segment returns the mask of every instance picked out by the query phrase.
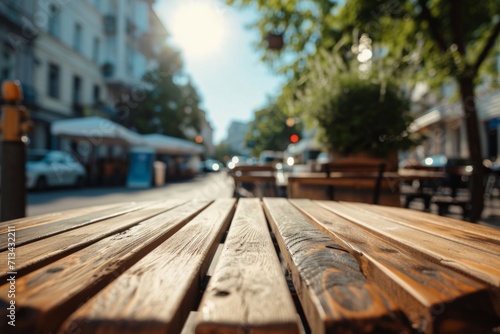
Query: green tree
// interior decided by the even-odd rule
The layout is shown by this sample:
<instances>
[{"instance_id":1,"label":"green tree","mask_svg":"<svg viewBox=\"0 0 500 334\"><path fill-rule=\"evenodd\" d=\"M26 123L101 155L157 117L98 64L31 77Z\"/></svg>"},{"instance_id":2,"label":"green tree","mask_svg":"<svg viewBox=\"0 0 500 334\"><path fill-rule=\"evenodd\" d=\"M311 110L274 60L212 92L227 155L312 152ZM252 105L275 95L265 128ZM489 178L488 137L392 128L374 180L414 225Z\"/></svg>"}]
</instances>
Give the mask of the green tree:
<instances>
[{"instance_id":1,"label":"green tree","mask_svg":"<svg viewBox=\"0 0 500 334\"><path fill-rule=\"evenodd\" d=\"M236 155L241 155L240 152L237 152L231 149L227 142L223 141L221 142L215 146L215 159L216 159L222 162L227 163L231 158L232 157Z\"/></svg>"},{"instance_id":2,"label":"green tree","mask_svg":"<svg viewBox=\"0 0 500 334\"><path fill-rule=\"evenodd\" d=\"M252 151L252 155L258 157L262 151L267 150L280 151L284 151L290 143L290 136L296 134L300 137L302 130L302 124L298 122L287 123L288 116L276 102L270 102L268 105L255 112L254 119L250 124L245 140L248 147L250 147Z\"/></svg>"},{"instance_id":3,"label":"green tree","mask_svg":"<svg viewBox=\"0 0 500 334\"><path fill-rule=\"evenodd\" d=\"M191 128L199 132L202 114L200 107L201 100L195 88L189 80L184 83L179 83L185 76L183 69L183 64L179 53L175 50L167 46L163 46L162 57L157 68L147 73L143 79L148 85L141 88L140 93L137 93L137 102L132 104L130 115L131 121L140 133L160 133L171 136L182 138L186 137L185 130Z\"/></svg>"},{"instance_id":4,"label":"green tree","mask_svg":"<svg viewBox=\"0 0 500 334\"><path fill-rule=\"evenodd\" d=\"M303 71L308 58L320 49L333 50L339 42L346 52L346 57L356 52L357 36L366 32L380 47L379 51L386 51L388 61L395 61L395 67L407 67L413 69L413 79L423 79L437 83L450 78L456 82L459 89L468 136L468 146L471 160L475 167L472 195L473 202L472 219L478 219L483 209L483 178L482 159L475 93L475 85L490 56L500 33L500 2L496 0L484 0L480 3L472 0L449 1L443 0L346 0L344 7L339 7L336 0L303 0L281 1L251 0L227 0L229 4L256 5L262 16L256 24L263 38L273 33L283 36L285 47L278 52L274 50L266 50L264 58L274 63L278 55L294 53L295 57L281 57L292 61L280 61L281 69L285 72ZM345 49L346 41L351 41L353 48Z\"/></svg>"}]
</instances>

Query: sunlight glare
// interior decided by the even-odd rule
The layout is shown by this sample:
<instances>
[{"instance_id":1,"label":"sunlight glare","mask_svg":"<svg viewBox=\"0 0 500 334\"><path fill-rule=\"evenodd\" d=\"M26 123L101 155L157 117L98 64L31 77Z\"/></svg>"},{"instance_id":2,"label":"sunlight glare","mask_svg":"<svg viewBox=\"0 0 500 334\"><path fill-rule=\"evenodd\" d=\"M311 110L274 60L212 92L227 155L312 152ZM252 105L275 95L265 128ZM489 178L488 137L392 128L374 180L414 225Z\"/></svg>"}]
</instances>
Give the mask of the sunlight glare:
<instances>
[{"instance_id":1,"label":"sunlight glare","mask_svg":"<svg viewBox=\"0 0 500 334\"><path fill-rule=\"evenodd\" d=\"M198 57L206 56L217 52L221 50L226 34L226 26L224 18L221 12L214 3L197 1L193 1L184 3L173 16L171 31L173 37L183 52L189 56Z\"/></svg>"}]
</instances>

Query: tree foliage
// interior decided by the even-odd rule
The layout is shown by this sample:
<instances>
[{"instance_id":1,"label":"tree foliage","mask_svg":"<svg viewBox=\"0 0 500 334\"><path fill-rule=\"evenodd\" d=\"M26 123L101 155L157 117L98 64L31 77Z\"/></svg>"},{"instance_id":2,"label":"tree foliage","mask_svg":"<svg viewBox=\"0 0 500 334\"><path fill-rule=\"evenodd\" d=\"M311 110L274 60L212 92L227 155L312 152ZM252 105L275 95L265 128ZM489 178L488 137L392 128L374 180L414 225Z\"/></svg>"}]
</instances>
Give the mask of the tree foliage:
<instances>
[{"instance_id":1,"label":"tree foliage","mask_svg":"<svg viewBox=\"0 0 500 334\"><path fill-rule=\"evenodd\" d=\"M229 4L247 5L254 4L262 15L256 24L263 38L270 33L279 33L284 37L285 46L282 51L264 50L264 59L276 64L276 59L280 59L281 72L289 73L290 79L296 79L306 69L307 60L321 49L329 51L340 45L346 59L356 52L357 38L364 33L368 34L378 46L374 55L385 58L384 69L390 68L389 74L401 77L401 71L409 70L414 80L424 80L436 85L449 78L454 79L459 89L467 131L470 158L475 166L472 215L474 219L478 218L482 210L483 174L481 167L482 157L474 86L479 79L480 72L486 69L487 60L490 56L500 33L500 0L484 0L480 2L472 0L346 0L343 6L338 5L339 1L329 0L238 0L227 0Z\"/></svg>"},{"instance_id":2,"label":"tree foliage","mask_svg":"<svg viewBox=\"0 0 500 334\"><path fill-rule=\"evenodd\" d=\"M250 124L245 140L248 147L250 147L252 151L252 155L258 157L262 151L267 150L280 151L284 151L290 143L290 137L292 134L296 134L300 136L302 129L302 124L298 122L287 125L287 115L279 105L278 103L272 102L265 107L255 112L254 119Z\"/></svg>"},{"instance_id":3,"label":"tree foliage","mask_svg":"<svg viewBox=\"0 0 500 334\"><path fill-rule=\"evenodd\" d=\"M180 55L177 51L165 45L162 52L162 58L157 67L145 75L144 80L148 85L141 88L140 92L136 92L137 102L133 104L130 113L132 123L140 133L160 133L171 136L182 138L186 137L185 130L190 128L200 131L202 112L200 108L200 104L201 100L195 88L189 80L184 83L179 83L180 79L184 78L183 65Z\"/></svg>"},{"instance_id":4,"label":"tree foliage","mask_svg":"<svg viewBox=\"0 0 500 334\"><path fill-rule=\"evenodd\" d=\"M392 84L387 85L354 77L349 75L340 74L334 82L330 81L324 88L314 90L310 98L316 99L315 104L310 104L311 112L318 121L322 141L333 151L346 155L361 152L370 152L375 155L383 157L395 150L406 149L412 146L414 142L406 131L412 120L409 114L409 100L402 96L399 88Z\"/></svg>"}]
</instances>

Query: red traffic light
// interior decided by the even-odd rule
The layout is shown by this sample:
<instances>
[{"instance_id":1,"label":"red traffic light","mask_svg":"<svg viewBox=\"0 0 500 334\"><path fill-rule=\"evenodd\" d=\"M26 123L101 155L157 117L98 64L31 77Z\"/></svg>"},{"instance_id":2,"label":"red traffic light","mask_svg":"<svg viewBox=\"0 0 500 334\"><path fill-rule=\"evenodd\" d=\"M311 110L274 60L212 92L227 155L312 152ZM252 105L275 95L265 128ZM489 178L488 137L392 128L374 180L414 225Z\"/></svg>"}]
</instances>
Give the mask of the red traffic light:
<instances>
[{"instance_id":1,"label":"red traffic light","mask_svg":"<svg viewBox=\"0 0 500 334\"><path fill-rule=\"evenodd\" d=\"M296 134L292 134L289 139L290 139L290 142L293 143L297 143L299 140L299 136Z\"/></svg>"}]
</instances>

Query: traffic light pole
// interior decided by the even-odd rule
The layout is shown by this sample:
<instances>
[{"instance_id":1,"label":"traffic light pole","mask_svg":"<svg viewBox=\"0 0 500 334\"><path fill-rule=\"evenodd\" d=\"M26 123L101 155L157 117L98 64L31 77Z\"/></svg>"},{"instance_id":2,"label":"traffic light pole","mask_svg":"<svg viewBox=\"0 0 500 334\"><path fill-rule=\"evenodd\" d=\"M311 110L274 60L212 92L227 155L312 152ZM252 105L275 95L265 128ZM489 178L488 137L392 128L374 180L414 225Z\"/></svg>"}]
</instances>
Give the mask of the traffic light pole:
<instances>
[{"instance_id":1,"label":"traffic light pole","mask_svg":"<svg viewBox=\"0 0 500 334\"><path fill-rule=\"evenodd\" d=\"M27 114L27 110L19 104L22 99L22 90L19 82L5 82L2 86L2 91L3 97L7 104L2 107L3 114L1 128L2 132L1 155L1 176L0 221L5 221L25 217L26 213L26 178L25 174L26 154L26 145L22 140L22 136L27 132L30 125Z\"/></svg>"}]
</instances>

